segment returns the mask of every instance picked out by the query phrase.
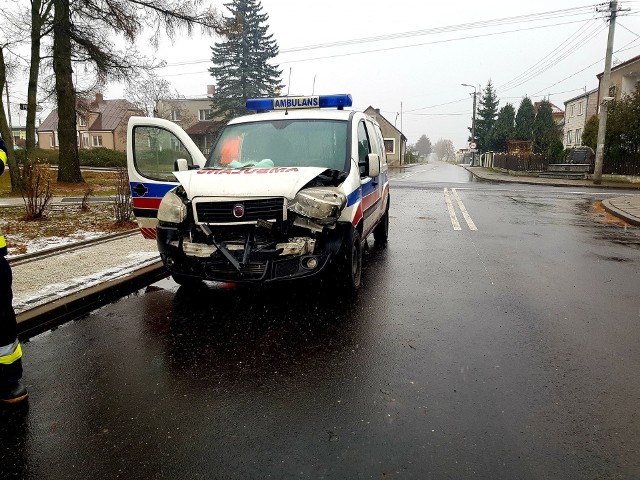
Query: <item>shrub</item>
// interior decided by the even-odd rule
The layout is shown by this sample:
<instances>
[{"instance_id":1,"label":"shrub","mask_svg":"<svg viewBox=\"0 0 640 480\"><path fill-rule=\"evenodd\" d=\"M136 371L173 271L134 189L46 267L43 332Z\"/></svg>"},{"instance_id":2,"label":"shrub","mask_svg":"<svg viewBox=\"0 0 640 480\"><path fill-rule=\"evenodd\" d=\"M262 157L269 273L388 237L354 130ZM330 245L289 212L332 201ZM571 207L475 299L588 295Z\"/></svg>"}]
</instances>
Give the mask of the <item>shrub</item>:
<instances>
[{"instance_id":1,"label":"shrub","mask_svg":"<svg viewBox=\"0 0 640 480\"><path fill-rule=\"evenodd\" d=\"M51 186L51 173L47 165L37 159L21 167L21 192L25 206L25 220L32 220L42 218L45 210L52 197Z\"/></svg>"},{"instance_id":2,"label":"shrub","mask_svg":"<svg viewBox=\"0 0 640 480\"><path fill-rule=\"evenodd\" d=\"M98 167L126 167L126 153L112 150L105 148L94 148L92 149L81 149L79 153L81 166Z\"/></svg>"}]
</instances>

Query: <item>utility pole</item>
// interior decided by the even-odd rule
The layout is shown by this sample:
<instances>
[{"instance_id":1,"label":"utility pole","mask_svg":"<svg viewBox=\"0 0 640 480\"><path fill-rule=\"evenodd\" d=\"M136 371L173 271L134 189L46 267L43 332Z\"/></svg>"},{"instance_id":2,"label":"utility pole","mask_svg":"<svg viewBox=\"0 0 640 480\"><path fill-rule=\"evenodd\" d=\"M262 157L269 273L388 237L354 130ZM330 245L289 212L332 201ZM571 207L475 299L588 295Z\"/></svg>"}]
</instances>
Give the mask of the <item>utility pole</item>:
<instances>
[{"instance_id":1,"label":"utility pole","mask_svg":"<svg viewBox=\"0 0 640 480\"><path fill-rule=\"evenodd\" d=\"M600 89L600 94L605 91L605 97L600 99L600 110L597 143L593 180L594 184L600 184L602 179L603 159L608 106L610 99L609 94L613 44L614 42L615 22L618 3L614 0L609 3L610 19L607 46L605 61L605 68L602 80L602 86L605 87Z\"/></svg>"},{"instance_id":2,"label":"utility pole","mask_svg":"<svg viewBox=\"0 0 640 480\"><path fill-rule=\"evenodd\" d=\"M401 102L400 111L400 131L401 133L400 138L400 142L398 150L400 158L398 159L400 160L399 164L403 166L404 160L404 153L402 147L402 141L403 119L403 102Z\"/></svg>"},{"instance_id":3,"label":"utility pole","mask_svg":"<svg viewBox=\"0 0 640 480\"><path fill-rule=\"evenodd\" d=\"M460 84L463 86L469 87L474 89L473 96L473 103L472 126L472 138L471 143L476 143L475 133L476 113L476 104L477 90L475 86L468 84ZM472 157L471 166L474 166L475 162L475 153L476 147L472 153Z\"/></svg>"}]
</instances>

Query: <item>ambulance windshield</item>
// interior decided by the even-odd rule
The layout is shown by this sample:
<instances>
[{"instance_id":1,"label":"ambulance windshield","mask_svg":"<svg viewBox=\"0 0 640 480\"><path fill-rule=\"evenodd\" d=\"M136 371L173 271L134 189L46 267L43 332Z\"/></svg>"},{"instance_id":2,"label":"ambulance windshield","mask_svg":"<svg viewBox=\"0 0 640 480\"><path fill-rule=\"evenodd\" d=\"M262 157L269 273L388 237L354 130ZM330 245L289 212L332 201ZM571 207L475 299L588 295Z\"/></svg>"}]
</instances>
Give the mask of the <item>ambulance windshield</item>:
<instances>
[{"instance_id":1,"label":"ambulance windshield","mask_svg":"<svg viewBox=\"0 0 640 480\"><path fill-rule=\"evenodd\" d=\"M223 131L209 157L206 167L213 168L260 168L283 167L320 167L342 171L347 170L347 122L339 120L298 120L274 120L228 125Z\"/></svg>"}]
</instances>

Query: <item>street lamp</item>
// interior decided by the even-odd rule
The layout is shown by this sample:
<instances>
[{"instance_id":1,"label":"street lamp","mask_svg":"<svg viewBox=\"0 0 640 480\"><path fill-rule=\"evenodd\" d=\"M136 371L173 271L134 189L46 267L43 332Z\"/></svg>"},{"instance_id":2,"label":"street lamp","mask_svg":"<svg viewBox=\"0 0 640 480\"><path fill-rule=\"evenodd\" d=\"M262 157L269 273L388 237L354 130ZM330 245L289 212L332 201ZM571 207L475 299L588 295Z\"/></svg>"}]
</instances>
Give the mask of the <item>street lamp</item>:
<instances>
[{"instance_id":1,"label":"street lamp","mask_svg":"<svg viewBox=\"0 0 640 480\"><path fill-rule=\"evenodd\" d=\"M474 89L473 96L473 104L472 127L472 141L474 144L476 140L475 135L476 108L477 88L473 85L463 83L462 86L469 87ZM471 166L473 166L475 162L475 151L472 151L472 157Z\"/></svg>"}]
</instances>

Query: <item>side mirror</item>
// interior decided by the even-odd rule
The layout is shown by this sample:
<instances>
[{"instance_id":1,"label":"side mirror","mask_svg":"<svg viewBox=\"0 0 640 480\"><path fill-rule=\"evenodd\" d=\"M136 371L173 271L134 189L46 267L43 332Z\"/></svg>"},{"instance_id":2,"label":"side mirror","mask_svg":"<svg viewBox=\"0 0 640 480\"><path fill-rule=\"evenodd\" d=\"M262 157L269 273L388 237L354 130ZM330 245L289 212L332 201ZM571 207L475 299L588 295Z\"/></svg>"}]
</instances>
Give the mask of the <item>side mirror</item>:
<instances>
[{"instance_id":1,"label":"side mirror","mask_svg":"<svg viewBox=\"0 0 640 480\"><path fill-rule=\"evenodd\" d=\"M185 171L189 170L189 168L187 160L183 158L180 158L175 161L175 165L174 166L176 171Z\"/></svg>"},{"instance_id":2,"label":"side mirror","mask_svg":"<svg viewBox=\"0 0 640 480\"><path fill-rule=\"evenodd\" d=\"M367 170L366 175L369 177L378 177L380 174L380 160L379 155L374 153L369 153L367 159Z\"/></svg>"}]
</instances>

